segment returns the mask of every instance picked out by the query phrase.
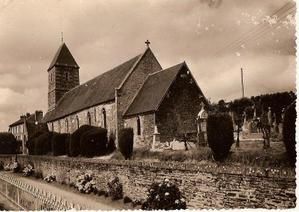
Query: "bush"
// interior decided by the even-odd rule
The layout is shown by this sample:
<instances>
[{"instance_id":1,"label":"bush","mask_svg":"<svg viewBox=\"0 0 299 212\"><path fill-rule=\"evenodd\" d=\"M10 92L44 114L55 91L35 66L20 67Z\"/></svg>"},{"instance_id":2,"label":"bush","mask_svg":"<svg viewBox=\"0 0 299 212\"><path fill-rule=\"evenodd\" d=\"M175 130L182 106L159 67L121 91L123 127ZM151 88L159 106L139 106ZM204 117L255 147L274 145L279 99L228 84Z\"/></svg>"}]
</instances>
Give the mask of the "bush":
<instances>
[{"instance_id":1,"label":"bush","mask_svg":"<svg viewBox=\"0 0 299 212\"><path fill-rule=\"evenodd\" d=\"M47 182L47 183L51 183L55 181L56 181L56 176L52 174L50 174L46 176L43 180Z\"/></svg>"},{"instance_id":2,"label":"bush","mask_svg":"<svg viewBox=\"0 0 299 212\"><path fill-rule=\"evenodd\" d=\"M121 129L119 133L119 149L122 154L125 158L126 160L131 158L133 151L133 139L134 135L133 130L132 128L123 128L125 129Z\"/></svg>"},{"instance_id":3,"label":"bush","mask_svg":"<svg viewBox=\"0 0 299 212\"><path fill-rule=\"evenodd\" d=\"M53 133L52 140L51 138L52 151L54 156L63 155L67 154L66 153L66 143L68 139L69 135L70 134L62 133L64 134L57 133Z\"/></svg>"},{"instance_id":4,"label":"bush","mask_svg":"<svg viewBox=\"0 0 299 212\"><path fill-rule=\"evenodd\" d=\"M70 156L75 157L79 155L80 155L80 141L83 134L92 129L96 128L98 128L93 126L87 125L83 125L80 127L74 132L71 135L69 146L69 152Z\"/></svg>"},{"instance_id":5,"label":"bush","mask_svg":"<svg viewBox=\"0 0 299 212\"><path fill-rule=\"evenodd\" d=\"M112 177L114 178L110 179L107 185L108 185L108 196L109 196L113 199L111 200L116 200L124 198L123 197L123 187L118 177Z\"/></svg>"},{"instance_id":6,"label":"bush","mask_svg":"<svg viewBox=\"0 0 299 212\"><path fill-rule=\"evenodd\" d=\"M142 205L142 209L145 210L158 210L160 209L165 210L169 210L186 209L186 202L178 187L167 179L166 179L161 183L153 183L150 187L148 191L148 195L146 200Z\"/></svg>"},{"instance_id":7,"label":"bush","mask_svg":"<svg viewBox=\"0 0 299 212\"><path fill-rule=\"evenodd\" d=\"M17 141L13 134L11 133L5 132L1 132L0 135L0 154L16 154L17 152Z\"/></svg>"},{"instance_id":8,"label":"bush","mask_svg":"<svg viewBox=\"0 0 299 212\"><path fill-rule=\"evenodd\" d=\"M30 176L32 176L34 174L34 170L33 165L29 164L28 164L24 167L23 171L23 175L27 177Z\"/></svg>"},{"instance_id":9,"label":"bush","mask_svg":"<svg viewBox=\"0 0 299 212\"><path fill-rule=\"evenodd\" d=\"M54 132L45 132L43 133L37 137L33 139L34 143L34 154L37 155L45 155L51 152L52 150L51 141L53 133Z\"/></svg>"},{"instance_id":10,"label":"bush","mask_svg":"<svg viewBox=\"0 0 299 212\"><path fill-rule=\"evenodd\" d=\"M285 112L283 123L283 139L288 156L289 160L292 165L295 165L296 161L296 144L295 140L296 124L296 112L295 103L293 103Z\"/></svg>"},{"instance_id":11,"label":"bush","mask_svg":"<svg viewBox=\"0 0 299 212\"><path fill-rule=\"evenodd\" d=\"M82 156L91 157L96 156L103 155L107 153L107 130L103 128L95 127L94 127L85 132L81 135L80 142L80 152Z\"/></svg>"},{"instance_id":12,"label":"bush","mask_svg":"<svg viewBox=\"0 0 299 212\"><path fill-rule=\"evenodd\" d=\"M36 138L40 136L45 133L49 132L49 131L45 129L40 129L42 130L38 130L33 133L32 134L28 136L28 141L26 142L26 146L28 149L29 156L30 155L35 155L35 148Z\"/></svg>"},{"instance_id":13,"label":"bush","mask_svg":"<svg viewBox=\"0 0 299 212\"><path fill-rule=\"evenodd\" d=\"M231 146L232 145L234 141L233 130L233 125L231 117L227 114L223 113L214 113L216 114L211 114L208 116L207 123L207 134L209 147L210 147L213 153L213 156L215 160L220 161L224 159L228 156Z\"/></svg>"},{"instance_id":14,"label":"bush","mask_svg":"<svg viewBox=\"0 0 299 212\"><path fill-rule=\"evenodd\" d=\"M78 176L77 176L75 184L75 188L77 188L81 193L85 193L88 194L92 192L96 191L95 182L94 177L92 173L84 173L86 174L82 174Z\"/></svg>"}]
</instances>

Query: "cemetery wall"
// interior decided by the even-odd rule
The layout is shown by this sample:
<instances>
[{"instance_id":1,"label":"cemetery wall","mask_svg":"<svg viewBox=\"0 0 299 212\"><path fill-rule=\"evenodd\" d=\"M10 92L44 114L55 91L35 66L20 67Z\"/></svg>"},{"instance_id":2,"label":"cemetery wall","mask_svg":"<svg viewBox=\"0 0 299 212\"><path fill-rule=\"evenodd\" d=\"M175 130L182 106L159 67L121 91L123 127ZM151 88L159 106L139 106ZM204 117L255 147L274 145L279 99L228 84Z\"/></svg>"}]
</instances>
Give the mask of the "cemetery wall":
<instances>
[{"instance_id":1,"label":"cemetery wall","mask_svg":"<svg viewBox=\"0 0 299 212\"><path fill-rule=\"evenodd\" d=\"M255 208L284 208L295 207L296 198L295 193L296 184L295 181L295 172L291 169L272 169L256 167L234 166L224 166L213 163L208 164L196 163L160 162L104 160L85 159L42 156L27 156L18 156L18 161L23 165L29 162L33 163L36 171L42 172L43 176L50 174L56 175L57 181L68 184L73 183L77 174L91 171L95 174L98 188L102 190L106 190L108 180L114 176L118 176L123 185L124 195L136 200L145 200L147 189L152 182L160 182L166 178L176 182L181 190L185 195L188 208L242 208L246 207ZM11 160L12 156L7 156L1 155L0 160L5 164Z\"/></svg>"}]
</instances>

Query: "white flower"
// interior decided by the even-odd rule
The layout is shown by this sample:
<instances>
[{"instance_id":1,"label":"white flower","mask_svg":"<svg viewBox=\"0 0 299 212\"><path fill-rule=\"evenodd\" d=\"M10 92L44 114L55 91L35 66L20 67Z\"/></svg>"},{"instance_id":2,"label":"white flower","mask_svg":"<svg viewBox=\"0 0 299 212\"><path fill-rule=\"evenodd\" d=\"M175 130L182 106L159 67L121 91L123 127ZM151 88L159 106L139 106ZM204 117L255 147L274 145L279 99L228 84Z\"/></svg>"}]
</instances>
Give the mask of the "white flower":
<instances>
[{"instance_id":1,"label":"white flower","mask_svg":"<svg viewBox=\"0 0 299 212\"><path fill-rule=\"evenodd\" d=\"M157 196L154 198L159 199L159 195L155 195Z\"/></svg>"},{"instance_id":2,"label":"white flower","mask_svg":"<svg viewBox=\"0 0 299 212\"><path fill-rule=\"evenodd\" d=\"M185 199L183 198L179 199L182 201L180 202L185 202Z\"/></svg>"},{"instance_id":3,"label":"white flower","mask_svg":"<svg viewBox=\"0 0 299 212\"><path fill-rule=\"evenodd\" d=\"M159 186L160 187L163 185L160 183Z\"/></svg>"},{"instance_id":4,"label":"white flower","mask_svg":"<svg viewBox=\"0 0 299 212\"><path fill-rule=\"evenodd\" d=\"M175 204L179 204L179 200L177 200L179 199L175 200Z\"/></svg>"},{"instance_id":5,"label":"white flower","mask_svg":"<svg viewBox=\"0 0 299 212\"><path fill-rule=\"evenodd\" d=\"M170 184L168 182L167 187L170 187Z\"/></svg>"},{"instance_id":6,"label":"white flower","mask_svg":"<svg viewBox=\"0 0 299 212\"><path fill-rule=\"evenodd\" d=\"M168 182L169 182L169 178L168 180L167 178L163 181Z\"/></svg>"},{"instance_id":7,"label":"white flower","mask_svg":"<svg viewBox=\"0 0 299 212\"><path fill-rule=\"evenodd\" d=\"M169 196L170 195L168 191L167 193L166 191L165 196Z\"/></svg>"}]
</instances>

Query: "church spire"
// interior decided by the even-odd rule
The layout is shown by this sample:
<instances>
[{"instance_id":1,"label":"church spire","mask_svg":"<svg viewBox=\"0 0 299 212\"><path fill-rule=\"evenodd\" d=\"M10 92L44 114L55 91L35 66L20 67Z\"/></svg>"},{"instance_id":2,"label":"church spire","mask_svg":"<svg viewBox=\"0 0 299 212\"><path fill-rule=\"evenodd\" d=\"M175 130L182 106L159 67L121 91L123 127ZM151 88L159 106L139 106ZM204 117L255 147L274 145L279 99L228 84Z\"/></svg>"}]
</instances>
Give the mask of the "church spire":
<instances>
[{"instance_id":1,"label":"church spire","mask_svg":"<svg viewBox=\"0 0 299 212\"><path fill-rule=\"evenodd\" d=\"M79 68L78 64L77 63L66 45L63 41L63 36L62 38L62 42L63 42L56 53L48 69L48 71L54 67L55 66L66 66L70 67Z\"/></svg>"}]
</instances>

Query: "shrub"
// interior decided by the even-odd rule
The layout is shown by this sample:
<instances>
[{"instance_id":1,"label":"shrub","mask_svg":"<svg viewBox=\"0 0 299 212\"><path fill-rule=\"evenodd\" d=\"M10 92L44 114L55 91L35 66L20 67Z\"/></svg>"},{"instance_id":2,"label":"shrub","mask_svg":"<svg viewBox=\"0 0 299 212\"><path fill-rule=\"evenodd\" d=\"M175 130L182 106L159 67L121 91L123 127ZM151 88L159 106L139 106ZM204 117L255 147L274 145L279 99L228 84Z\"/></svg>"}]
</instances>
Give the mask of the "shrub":
<instances>
[{"instance_id":1,"label":"shrub","mask_svg":"<svg viewBox=\"0 0 299 212\"><path fill-rule=\"evenodd\" d=\"M52 151L54 156L61 155L65 155L66 153L66 142L69 136L69 134L63 133L64 134L57 133L53 133L52 140L51 138Z\"/></svg>"},{"instance_id":2,"label":"shrub","mask_svg":"<svg viewBox=\"0 0 299 212\"><path fill-rule=\"evenodd\" d=\"M153 183L150 187L148 191L148 195L146 200L142 205L142 209L145 210L156 210L160 209L167 210L186 209L186 202L178 187L167 179L166 179L161 183Z\"/></svg>"},{"instance_id":3,"label":"shrub","mask_svg":"<svg viewBox=\"0 0 299 212\"><path fill-rule=\"evenodd\" d=\"M34 172L34 170L33 165L29 164L28 164L24 167L23 171L23 175L27 177L30 176L32 176Z\"/></svg>"},{"instance_id":4,"label":"shrub","mask_svg":"<svg viewBox=\"0 0 299 212\"><path fill-rule=\"evenodd\" d=\"M0 154L16 154L17 148L17 140L15 138L12 133L5 132L1 132L0 135Z\"/></svg>"},{"instance_id":5,"label":"shrub","mask_svg":"<svg viewBox=\"0 0 299 212\"><path fill-rule=\"evenodd\" d=\"M48 183L50 183L56 181L56 176L52 174L50 174L46 176L43 180L47 182Z\"/></svg>"},{"instance_id":6,"label":"shrub","mask_svg":"<svg viewBox=\"0 0 299 212\"><path fill-rule=\"evenodd\" d=\"M45 132L38 136L39 137L34 138L34 154L37 155L44 155L50 153L52 150L51 141L53 133L54 132Z\"/></svg>"},{"instance_id":7,"label":"shrub","mask_svg":"<svg viewBox=\"0 0 299 212\"><path fill-rule=\"evenodd\" d=\"M1 160L0 163L0 171L4 170L4 164Z\"/></svg>"},{"instance_id":8,"label":"shrub","mask_svg":"<svg viewBox=\"0 0 299 212\"><path fill-rule=\"evenodd\" d=\"M86 173L77 176L76 181L74 186L82 193L84 193L88 194L95 191L96 190L94 177L92 173Z\"/></svg>"},{"instance_id":9,"label":"shrub","mask_svg":"<svg viewBox=\"0 0 299 212\"><path fill-rule=\"evenodd\" d=\"M122 154L125 158L126 160L131 158L133 151L133 139L134 135L133 130L132 128L123 128L125 129L121 129L119 133L119 149Z\"/></svg>"},{"instance_id":10,"label":"shrub","mask_svg":"<svg viewBox=\"0 0 299 212\"><path fill-rule=\"evenodd\" d=\"M283 123L283 139L284 143L288 156L289 160L292 165L295 165L296 161L296 144L295 140L296 124L296 112L295 103L293 103L285 112Z\"/></svg>"},{"instance_id":11,"label":"shrub","mask_svg":"<svg viewBox=\"0 0 299 212\"><path fill-rule=\"evenodd\" d=\"M123 197L123 187L118 177L112 177L114 178L110 179L107 185L108 185L108 195L113 199L111 200L116 200L124 198Z\"/></svg>"},{"instance_id":12,"label":"shrub","mask_svg":"<svg viewBox=\"0 0 299 212\"><path fill-rule=\"evenodd\" d=\"M88 125L83 125L80 127L75 131L71 134L71 136L69 144L69 155L73 157L75 157L79 155L80 153L80 141L82 134L83 134L93 128L95 127Z\"/></svg>"},{"instance_id":13,"label":"shrub","mask_svg":"<svg viewBox=\"0 0 299 212\"><path fill-rule=\"evenodd\" d=\"M11 169L14 173L18 173L19 172L21 168L20 164L16 161L14 161L11 165Z\"/></svg>"},{"instance_id":14,"label":"shrub","mask_svg":"<svg viewBox=\"0 0 299 212\"><path fill-rule=\"evenodd\" d=\"M214 113L216 114L211 114L208 116L207 123L207 134L209 147L210 147L213 153L213 156L215 160L222 160L226 158L234 141L233 130L233 125L231 117L227 114L223 113Z\"/></svg>"},{"instance_id":15,"label":"shrub","mask_svg":"<svg viewBox=\"0 0 299 212\"><path fill-rule=\"evenodd\" d=\"M93 128L92 128L82 134L80 140L80 152L82 156L92 157L98 155L103 155L107 153L107 130L103 128L95 127Z\"/></svg>"}]
</instances>

